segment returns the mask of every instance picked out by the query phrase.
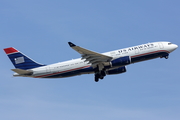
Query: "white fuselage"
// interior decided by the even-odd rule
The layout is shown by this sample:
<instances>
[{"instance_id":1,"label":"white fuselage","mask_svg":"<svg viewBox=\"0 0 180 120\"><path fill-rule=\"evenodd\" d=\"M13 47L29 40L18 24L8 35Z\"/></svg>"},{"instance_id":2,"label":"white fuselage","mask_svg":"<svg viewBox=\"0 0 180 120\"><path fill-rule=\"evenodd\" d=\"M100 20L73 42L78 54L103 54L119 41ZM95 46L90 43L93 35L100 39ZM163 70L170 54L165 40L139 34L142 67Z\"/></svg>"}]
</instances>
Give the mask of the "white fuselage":
<instances>
[{"instance_id":1,"label":"white fuselage","mask_svg":"<svg viewBox=\"0 0 180 120\"><path fill-rule=\"evenodd\" d=\"M104 53L102 53L102 54L113 57L113 59L119 58L125 56L130 56L131 60L131 63L134 63L155 58L168 56L169 53L173 51L177 48L177 45L173 44L172 44L169 42L152 42L154 43L149 43L131 47L117 50ZM75 59L67 61L40 67L32 69L31 70L33 71L33 75L28 76L28 77L41 78L57 78L68 77L83 74L89 74L94 72L92 67L91 64L90 64L83 59L83 60L80 58L76 59ZM116 69L112 67L108 69ZM19 76L16 74L14 74L14 76Z\"/></svg>"}]
</instances>

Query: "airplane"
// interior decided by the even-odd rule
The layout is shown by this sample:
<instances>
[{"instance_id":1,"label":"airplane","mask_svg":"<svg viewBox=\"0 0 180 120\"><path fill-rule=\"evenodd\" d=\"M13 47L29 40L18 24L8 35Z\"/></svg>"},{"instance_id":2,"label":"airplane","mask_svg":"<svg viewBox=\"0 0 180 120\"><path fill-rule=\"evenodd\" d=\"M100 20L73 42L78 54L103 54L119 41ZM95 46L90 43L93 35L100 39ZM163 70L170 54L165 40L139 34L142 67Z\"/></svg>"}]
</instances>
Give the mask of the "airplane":
<instances>
[{"instance_id":1,"label":"airplane","mask_svg":"<svg viewBox=\"0 0 180 120\"><path fill-rule=\"evenodd\" d=\"M12 47L6 48L4 50L7 55L13 64L15 68L11 70L15 72L13 75L14 76L28 77L37 78L62 78L75 76L85 74L90 74L94 73L94 79L96 83L100 80L98 79L102 79L107 75L112 75L124 73L127 71L125 66L135 63L147 60L158 58L164 58L168 59L169 54L173 51L178 48L178 45L174 44L170 42L156 42L148 43L131 47L112 51L104 53L100 53L89 50L76 45L72 42L68 42L69 46L80 54L81 54L81 58L71 60L57 63L48 65L41 64L36 62L21 52L16 49Z\"/></svg>"}]
</instances>

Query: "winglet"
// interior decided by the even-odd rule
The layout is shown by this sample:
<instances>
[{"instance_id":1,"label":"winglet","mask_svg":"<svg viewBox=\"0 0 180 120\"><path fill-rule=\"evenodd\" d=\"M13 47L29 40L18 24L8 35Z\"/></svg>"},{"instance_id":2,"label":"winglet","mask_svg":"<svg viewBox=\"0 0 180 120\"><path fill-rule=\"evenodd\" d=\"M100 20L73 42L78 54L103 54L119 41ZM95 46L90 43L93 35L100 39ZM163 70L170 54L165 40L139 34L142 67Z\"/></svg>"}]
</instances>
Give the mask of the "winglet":
<instances>
[{"instance_id":1,"label":"winglet","mask_svg":"<svg viewBox=\"0 0 180 120\"><path fill-rule=\"evenodd\" d=\"M70 47L75 47L76 45L71 42L68 42L68 43Z\"/></svg>"}]
</instances>

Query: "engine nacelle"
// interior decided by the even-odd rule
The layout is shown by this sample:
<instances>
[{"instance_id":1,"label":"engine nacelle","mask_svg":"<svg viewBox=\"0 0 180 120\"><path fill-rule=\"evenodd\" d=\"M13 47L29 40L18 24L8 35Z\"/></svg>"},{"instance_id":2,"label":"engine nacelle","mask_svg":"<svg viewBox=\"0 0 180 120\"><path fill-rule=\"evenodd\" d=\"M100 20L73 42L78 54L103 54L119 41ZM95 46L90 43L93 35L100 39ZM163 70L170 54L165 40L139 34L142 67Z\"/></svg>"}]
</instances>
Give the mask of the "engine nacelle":
<instances>
[{"instance_id":1,"label":"engine nacelle","mask_svg":"<svg viewBox=\"0 0 180 120\"><path fill-rule=\"evenodd\" d=\"M122 67L110 70L106 71L107 76L108 75L119 74L126 72L126 67L124 67L126 66Z\"/></svg>"},{"instance_id":2,"label":"engine nacelle","mask_svg":"<svg viewBox=\"0 0 180 120\"><path fill-rule=\"evenodd\" d=\"M122 57L112 60L111 63L112 67L119 66L123 66L127 65L131 63L131 59L130 56L124 56L126 57Z\"/></svg>"}]
</instances>

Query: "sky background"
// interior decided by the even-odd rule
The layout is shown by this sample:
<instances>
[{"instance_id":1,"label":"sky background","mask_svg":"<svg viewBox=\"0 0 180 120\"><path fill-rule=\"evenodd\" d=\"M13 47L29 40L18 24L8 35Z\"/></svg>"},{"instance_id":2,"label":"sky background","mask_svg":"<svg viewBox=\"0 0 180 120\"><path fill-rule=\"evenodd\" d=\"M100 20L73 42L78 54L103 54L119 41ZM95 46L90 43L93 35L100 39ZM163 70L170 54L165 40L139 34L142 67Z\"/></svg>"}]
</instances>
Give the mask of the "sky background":
<instances>
[{"instance_id":1,"label":"sky background","mask_svg":"<svg viewBox=\"0 0 180 120\"><path fill-rule=\"evenodd\" d=\"M4 52L2 48L14 47L39 62L45 64L55 63L80 57L78 53L69 47L67 43L70 41L80 46L100 53L150 42L161 41L168 41L180 45L180 0L50 0L0 0L0 54L1 58L0 67L1 74L0 83L0 119L3 120L92 120L171 120L180 120L180 66L179 62L180 58L180 48L170 54L169 60L163 59L157 59L134 64L127 66L127 72L123 74L106 76L104 80L98 82L94 82L94 75L85 75L67 78L55 79L40 79L17 77L12 77L13 72L11 71L14 67Z\"/></svg>"}]
</instances>

